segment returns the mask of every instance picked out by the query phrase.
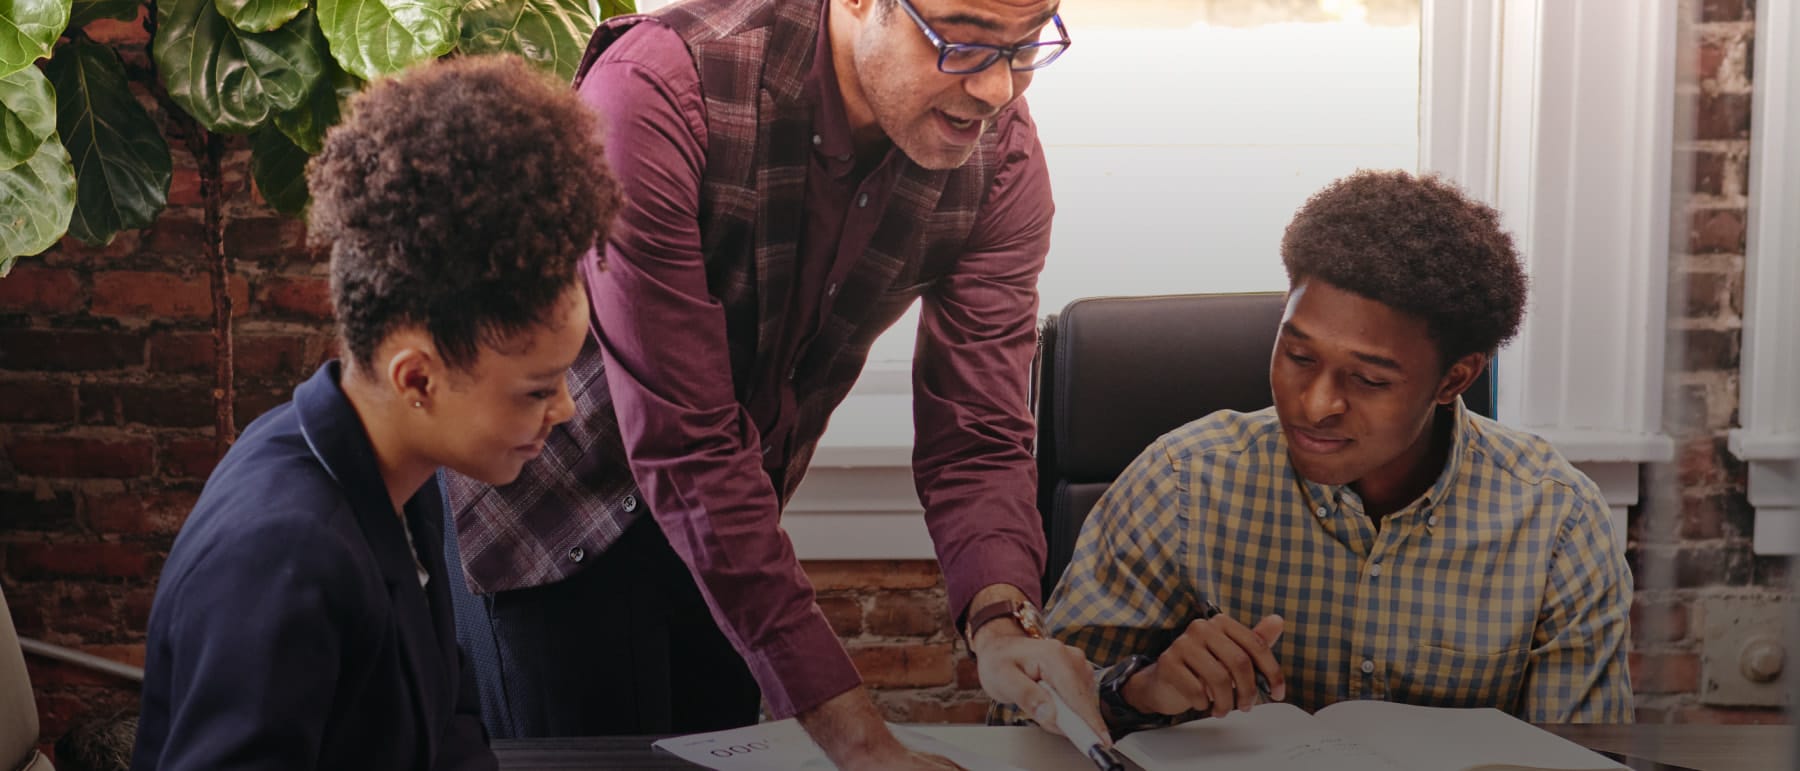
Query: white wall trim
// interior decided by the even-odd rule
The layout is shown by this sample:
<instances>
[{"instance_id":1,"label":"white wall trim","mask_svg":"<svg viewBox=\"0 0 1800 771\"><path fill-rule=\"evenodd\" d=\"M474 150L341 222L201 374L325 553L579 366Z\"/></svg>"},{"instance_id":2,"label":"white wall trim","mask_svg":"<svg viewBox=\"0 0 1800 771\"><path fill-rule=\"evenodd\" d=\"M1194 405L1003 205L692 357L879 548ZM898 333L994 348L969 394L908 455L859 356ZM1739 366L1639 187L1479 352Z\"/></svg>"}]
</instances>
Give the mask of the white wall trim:
<instances>
[{"instance_id":1,"label":"white wall trim","mask_svg":"<svg viewBox=\"0 0 1800 771\"><path fill-rule=\"evenodd\" d=\"M1795 69L1800 66L1800 11L1791 3L1776 2L1758 7L1754 93L1752 101L1750 188L1742 357L1740 363L1740 428L1730 434L1729 445L1734 454L1749 463L1748 497L1755 510L1753 549L1760 554L1800 554L1800 353L1795 349L1800 332L1800 234L1800 101L1793 92L1800 84Z\"/></svg>"}]
</instances>

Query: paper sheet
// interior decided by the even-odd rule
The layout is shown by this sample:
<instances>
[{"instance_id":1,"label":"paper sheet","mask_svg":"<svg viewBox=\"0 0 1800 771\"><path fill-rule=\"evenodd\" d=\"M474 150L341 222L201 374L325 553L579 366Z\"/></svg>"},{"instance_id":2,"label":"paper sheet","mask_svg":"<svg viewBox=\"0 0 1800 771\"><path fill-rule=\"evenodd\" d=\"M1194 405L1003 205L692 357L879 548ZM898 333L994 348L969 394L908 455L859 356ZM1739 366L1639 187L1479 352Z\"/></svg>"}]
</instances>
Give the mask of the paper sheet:
<instances>
[{"instance_id":1,"label":"paper sheet","mask_svg":"<svg viewBox=\"0 0 1800 771\"><path fill-rule=\"evenodd\" d=\"M795 720L790 719L723 731L677 737L655 742L653 746L688 761L719 771L831 771L835 768ZM913 750L942 756L951 760L969 771L1023 771L958 747L953 746L907 728L890 724L890 728L902 743Z\"/></svg>"}]
</instances>

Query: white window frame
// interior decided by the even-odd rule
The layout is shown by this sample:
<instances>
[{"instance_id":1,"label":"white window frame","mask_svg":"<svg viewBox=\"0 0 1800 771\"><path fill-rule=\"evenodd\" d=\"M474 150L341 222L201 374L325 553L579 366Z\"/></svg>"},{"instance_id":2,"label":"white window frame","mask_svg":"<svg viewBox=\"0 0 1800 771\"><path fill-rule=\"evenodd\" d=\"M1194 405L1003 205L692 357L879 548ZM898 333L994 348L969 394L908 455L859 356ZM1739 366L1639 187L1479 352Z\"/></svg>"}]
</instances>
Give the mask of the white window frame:
<instances>
[{"instance_id":1,"label":"white window frame","mask_svg":"<svg viewBox=\"0 0 1800 771\"><path fill-rule=\"evenodd\" d=\"M1759 3L1755 50L1757 55L1752 111L1748 232L1742 353L1740 361L1740 427L1729 434L1730 451L1748 464L1748 498L1755 511L1753 549L1759 555L1800 555L1800 355L1795 346L1800 337L1800 309L1794 301L1800 294L1800 102L1792 92L1800 83L1794 71L1800 61L1793 48L1800 43L1800 13L1792 3Z\"/></svg>"},{"instance_id":2,"label":"white window frame","mask_svg":"<svg viewBox=\"0 0 1800 771\"><path fill-rule=\"evenodd\" d=\"M1520 338L1499 356L1499 419L1542 435L1599 484L1612 511L1619 548L1624 549L1627 509L1637 503L1640 464L1672 460L1674 443L1661 432L1674 90L1675 4L1584 0L1422 0L1420 169L1443 174L1498 208L1531 266L1533 302ZM892 366L870 367L840 410L783 522L802 559L931 559L934 555L910 477L912 434L908 373Z\"/></svg>"}]
</instances>

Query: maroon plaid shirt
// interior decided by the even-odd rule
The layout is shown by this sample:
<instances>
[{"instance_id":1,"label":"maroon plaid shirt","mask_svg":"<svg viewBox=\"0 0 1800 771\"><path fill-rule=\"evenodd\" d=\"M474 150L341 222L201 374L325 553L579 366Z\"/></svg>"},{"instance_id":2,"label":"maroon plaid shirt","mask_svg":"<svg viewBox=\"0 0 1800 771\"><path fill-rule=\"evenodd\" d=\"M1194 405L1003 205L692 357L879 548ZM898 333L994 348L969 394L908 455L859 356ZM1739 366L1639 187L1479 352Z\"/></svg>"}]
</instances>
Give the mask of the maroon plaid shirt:
<instances>
[{"instance_id":1,"label":"maroon plaid shirt","mask_svg":"<svg viewBox=\"0 0 1800 771\"><path fill-rule=\"evenodd\" d=\"M603 257L585 266L598 334L570 375L578 413L516 483L497 489L455 477L450 486L467 573L476 591L491 592L555 582L610 544L633 519L650 510L695 575L722 628L747 661L777 717L802 712L858 684L858 675L821 612L778 521L781 508L802 478L827 419L855 382L876 336L923 297L915 373L915 476L948 584L952 610L960 614L982 586L1009 582L1034 595L1043 559L1042 533L1033 503L1035 485L1027 391L1037 306L1036 281L1047 249L1053 207L1041 149L1022 101L997 118L971 161L958 171L924 171L895 149L859 179L817 0L686 0L654 15L610 21L596 37L577 87L607 122L607 156L629 201Z\"/></svg>"}]
</instances>

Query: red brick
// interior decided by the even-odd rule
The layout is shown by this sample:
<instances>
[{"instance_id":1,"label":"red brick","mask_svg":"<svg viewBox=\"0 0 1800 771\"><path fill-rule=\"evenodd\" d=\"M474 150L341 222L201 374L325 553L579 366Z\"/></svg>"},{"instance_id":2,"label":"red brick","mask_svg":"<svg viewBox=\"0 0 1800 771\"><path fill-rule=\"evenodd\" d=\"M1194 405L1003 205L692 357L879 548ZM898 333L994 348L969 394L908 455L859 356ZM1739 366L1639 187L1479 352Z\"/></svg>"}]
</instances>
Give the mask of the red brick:
<instances>
[{"instance_id":1,"label":"red brick","mask_svg":"<svg viewBox=\"0 0 1800 771\"><path fill-rule=\"evenodd\" d=\"M41 485L31 489L0 490L0 520L8 532L30 531L63 532L73 530L76 526L76 500L73 492L66 490L57 490Z\"/></svg>"},{"instance_id":2,"label":"red brick","mask_svg":"<svg viewBox=\"0 0 1800 771\"><path fill-rule=\"evenodd\" d=\"M215 357L213 336L209 333L165 332L154 333L149 339L148 358L150 371L161 373L193 373L210 374L214 368Z\"/></svg>"},{"instance_id":3,"label":"red brick","mask_svg":"<svg viewBox=\"0 0 1800 771\"><path fill-rule=\"evenodd\" d=\"M1736 330L1689 329L1682 331L1676 341L1680 356L1682 371L1691 372L1716 371L1733 371L1737 369L1740 357L1741 334Z\"/></svg>"},{"instance_id":4,"label":"red brick","mask_svg":"<svg viewBox=\"0 0 1800 771\"><path fill-rule=\"evenodd\" d=\"M1639 598L1634 600L1631 610L1630 622L1634 644L1643 645L1682 641L1687 637L1689 629L1689 615L1687 606L1678 601L1663 603L1652 603Z\"/></svg>"},{"instance_id":5,"label":"red brick","mask_svg":"<svg viewBox=\"0 0 1800 771\"><path fill-rule=\"evenodd\" d=\"M1677 446L1677 461L1681 488L1691 492L1699 488L1741 483L1744 472L1743 464L1731 453L1724 439L1712 436L1682 440Z\"/></svg>"},{"instance_id":6,"label":"red brick","mask_svg":"<svg viewBox=\"0 0 1800 771\"><path fill-rule=\"evenodd\" d=\"M853 662L869 687L928 687L949 685L955 678L952 647L946 643L932 644L853 646L848 649Z\"/></svg>"},{"instance_id":7,"label":"red brick","mask_svg":"<svg viewBox=\"0 0 1800 771\"><path fill-rule=\"evenodd\" d=\"M69 383L50 381L12 381L0 383L0 422L23 423L60 423L73 422L76 416L74 394L76 389Z\"/></svg>"},{"instance_id":8,"label":"red brick","mask_svg":"<svg viewBox=\"0 0 1800 771\"><path fill-rule=\"evenodd\" d=\"M213 424L212 388L204 385L88 384L81 387L81 421L89 425L113 425L136 424L158 427L192 428L209 426Z\"/></svg>"},{"instance_id":9,"label":"red brick","mask_svg":"<svg viewBox=\"0 0 1800 771\"><path fill-rule=\"evenodd\" d=\"M240 385L234 404L234 414L237 429L241 431L251 422L263 414L289 400L291 393L291 387L277 388L257 388Z\"/></svg>"},{"instance_id":10,"label":"red brick","mask_svg":"<svg viewBox=\"0 0 1800 771\"><path fill-rule=\"evenodd\" d=\"M236 370L241 376L285 382L299 380L311 369L307 360L306 351L308 338L294 335L238 335L234 341L234 361Z\"/></svg>"},{"instance_id":11,"label":"red brick","mask_svg":"<svg viewBox=\"0 0 1800 771\"><path fill-rule=\"evenodd\" d=\"M853 638L861 635L863 626L863 612L860 600L853 595L819 596L818 603L821 610L837 635L843 638Z\"/></svg>"},{"instance_id":12,"label":"red brick","mask_svg":"<svg viewBox=\"0 0 1800 771\"><path fill-rule=\"evenodd\" d=\"M948 634L951 627L944 598L925 592L882 592L876 594L874 604L867 618L868 630L873 635L903 637L928 637L941 632Z\"/></svg>"},{"instance_id":13,"label":"red brick","mask_svg":"<svg viewBox=\"0 0 1800 771\"><path fill-rule=\"evenodd\" d=\"M152 445L147 439L137 438L104 439L57 436L25 436L15 437L8 445L8 453L18 471L28 476L74 478L126 478L144 476L152 471Z\"/></svg>"},{"instance_id":14,"label":"red brick","mask_svg":"<svg viewBox=\"0 0 1800 771\"><path fill-rule=\"evenodd\" d=\"M958 689L965 690L981 689L978 661L966 655L959 655L955 666L956 674L955 684Z\"/></svg>"},{"instance_id":15,"label":"red brick","mask_svg":"<svg viewBox=\"0 0 1800 771\"><path fill-rule=\"evenodd\" d=\"M92 313L99 316L138 317L161 319L210 319L213 312L210 278L205 273L197 272L191 275L141 271L108 271L95 274ZM241 316L248 311L248 282L241 276L231 276L230 291L234 304L234 316Z\"/></svg>"},{"instance_id":16,"label":"red brick","mask_svg":"<svg viewBox=\"0 0 1800 771\"><path fill-rule=\"evenodd\" d=\"M155 591L154 587L136 587L126 591L120 603L122 614L121 622L127 632L135 636L141 636L145 633L153 604Z\"/></svg>"},{"instance_id":17,"label":"red brick","mask_svg":"<svg viewBox=\"0 0 1800 771\"><path fill-rule=\"evenodd\" d=\"M0 333L0 371L85 371L106 370L139 366L144 363L144 339L140 335L120 332L56 329L2 329Z\"/></svg>"},{"instance_id":18,"label":"red brick","mask_svg":"<svg viewBox=\"0 0 1800 771\"><path fill-rule=\"evenodd\" d=\"M1633 692L1637 694L1690 693L1697 691L1700 679L1700 664L1698 654L1680 653L1665 654L1632 652L1627 655Z\"/></svg>"},{"instance_id":19,"label":"red brick","mask_svg":"<svg viewBox=\"0 0 1800 771\"><path fill-rule=\"evenodd\" d=\"M1749 138L1751 114L1751 101L1748 94L1703 94L1698 97L1696 139L1703 140L1740 140Z\"/></svg>"},{"instance_id":20,"label":"red brick","mask_svg":"<svg viewBox=\"0 0 1800 771\"><path fill-rule=\"evenodd\" d=\"M1677 588L1702 588L1718 586L1747 586L1754 577L1754 563L1746 545L1728 545L1685 547L1675 552L1674 573Z\"/></svg>"},{"instance_id":21,"label":"red brick","mask_svg":"<svg viewBox=\"0 0 1800 771\"><path fill-rule=\"evenodd\" d=\"M239 260L262 261L289 261L298 265L311 263L305 245L305 224L297 219L277 216L236 218L227 223L224 236L226 246Z\"/></svg>"},{"instance_id":22,"label":"red brick","mask_svg":"<svg viewBox=\"0 0 1800 771\"><path fill-rule=\"evenodd\" d=\"M259 296L265 310L272 311L275 315L297 317L314 320L327 320L333 318L332 298L328 279L314 276L279 276L266 279L261 282Z\"/></svg>"},{"instance_id":23,"label":"red brick","mask_svg":"<svg viewBox=\"0 0 1800 771\"><path fill-rule=\"evenodd\" d=\"M1772 589L1789 590L1795 588L1792 571L1793 559L1786 555L1756 555L1753 561L1754 581L1756 585Z\"/></svg>"},{"instance_id":24,"label":"red brick","mask_svg":"<svg viewBox=\"0 0 1800 771\"><path fill-rule=\"evenodd\" d=\"M887 561L859 560L855 561L811 561L804 563L803 567L817 590L822 592L867 589L927 589L941 585L941 574L936 562L927 560Z\"/></svg>"},{"instance_id":25,"label":"red brick","mask_svg":"<svg viewBox=\"0 0 1800 771\"><path fill-rule=\"evenodd\" d=\"M127 491L84 494L87 523L95 532L105 535L175 534L197 501L198 492L178 489L155 489L146 491Z\"/></svg>"},{"instance_id":26,"label":"red brick","mask_svg":"<svg viewBox=\"0 0 1800 771\"><path fill-rule=\"evenodd\" d=\"M88 542L84 543L11 543L7 549L7 564L9 573L21 580L72 578L153 578L162 561L162 556L137 543Z\"/></svg>"},{"instance_id":27,"label":"red brick","mask_svg":"<svg viewBox=\"0 0 1800 771\"><path fill-rule=\"evenodd\" d=\"M212 437L169 437L163 439L160 444L161 470L164 475L177 478L204 479L208 477L220 458L215 441Z\"/></svg>"},{"instance_id":28,"label":"red brick","mask_svg":"<svg viewBox=\"0 0 1800 771\"><path fill-rule=\"evenodd\" d=\"M1729 709L1725 708L1689 707L1674 711L1673 722L1681 724L1732 725L1784 725L1790 722L1786 714L1779 708L1756 709L1748 708Z\"/></svg>"},{"instance_id":29,"label":"red brick","mask_svg":"<svg viewBox=\"0 0 1800 771\"><path fill-rule=\"evenodd\" d=\"M1718 77L1721 65L1726 55L1726 49L1721 41L1711 40L1701 42L1698 48L1695 64L1697 70L1696 75L1701 82L1716 81Z\"/></svg>"},{"instance_id":30,"label":"red brick","mask_svg":"<svg viewBox=\"0 0 1800 771\"><path fill-rule=\"evenodd\" d=\"M1694 192L1707 195L1723 195L1726 163L1726 155L1720 152L1687 150L1678 153L1678 163L1688 164L1692 172L1692 184Z\"/></svg>"},{"instance_id":31,"label":"red brick","mask_svg":"<svg viewBox=\"0 0 1800 771\"><path fill-rule=\"evenodd\" d=\"M1746 215L1743 209L1708 209L1695 211L1691 216L1688 240L1688 252L1695 254L1720 253L1743 254L1746 249Z\"/></svg>"},{"instance_id":32,"label":"red brick","mask_svg":"<svg viewBox=\"0 0 1800 771\"><path fill-rule=\"evenodd\" d=\"M136 19L125 21L110 19L102 19L91 22L83 28L87 35L95 41L117 47L142 45L149 42L148 34L143 24L144 6L140 6L139 13ZM192 205L190 204L177 204L171 199L171 205Z\"/></svg>"},{"instance_id":33,"label":"red brick","mask_svg":"<svg viewBox=\"0 0 1800 771\"><path fill-rule=\"evenodd\" d=\"M172 173L168 202L171 207L197 207L204 204L200 189L200 178L197 170L191 167L177 166Z\"/></svg>"},{"instance_id":34,"label":"red brick","mask_svg":"<svg viewBox=\"0 0 1800 771\"><path fill-rule=\"evenodd\" d=\"M21 310L54 313L67 313L80 312L82 305L80 277L74 271L28 266L18 266L0 280L0 311L14 311Z\"/></svg>"},{"instance_id":35,"label":"red brick","mask_svg":"<svg viewBox=\"0 0 1800 771\"><path fill-rule=\"evenodd\" d=\"M1694 271L1679 275L1685 279L1685 287L1680 287L1685 293L1682 313L1686 318L1709 319L1720 317L1727 307L1732 280L1732 274L1707 271Z\"/></svg>"}]
</instances>

